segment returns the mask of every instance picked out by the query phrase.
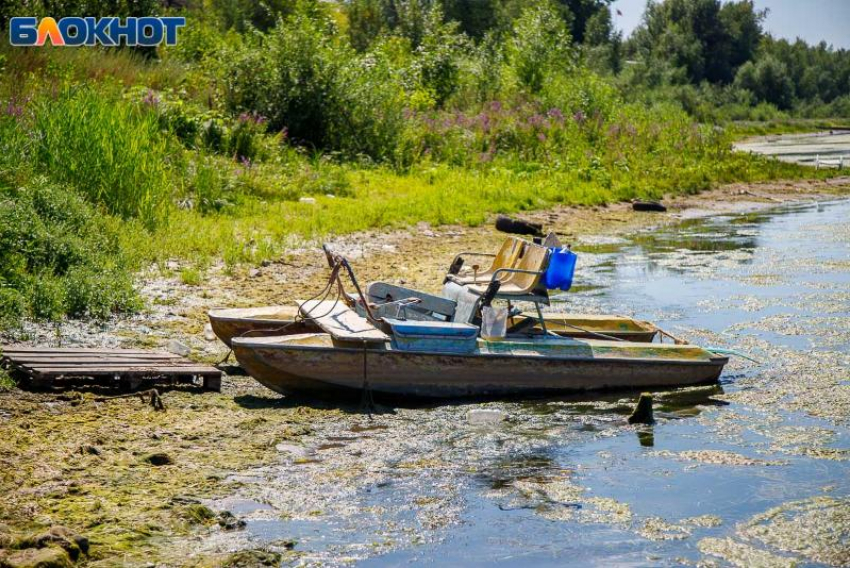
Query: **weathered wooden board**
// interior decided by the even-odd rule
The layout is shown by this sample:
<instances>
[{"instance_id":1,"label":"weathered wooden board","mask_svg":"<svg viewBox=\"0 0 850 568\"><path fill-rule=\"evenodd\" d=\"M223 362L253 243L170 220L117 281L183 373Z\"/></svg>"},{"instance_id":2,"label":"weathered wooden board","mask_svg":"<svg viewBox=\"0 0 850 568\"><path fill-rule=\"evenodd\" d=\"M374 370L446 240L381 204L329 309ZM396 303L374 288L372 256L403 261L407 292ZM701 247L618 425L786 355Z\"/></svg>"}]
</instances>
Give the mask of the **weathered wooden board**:
<instances>
[{"instance_id":1,"label":"weathered wooden board","mask_svg":"<svg viewBox=\"0 0 850 568\"><path fill-rule=\"evenodd\" d=\"M167 366L161 365L147 365L135 363L131 364L99 364L95 366L87 365L75 365L66 363L64 364L42 365L14 365L17 367L29 370L40 375L83 376L105 375L109 376L118 375L141 374L190 375L221 374L218 370L210 367L178 365Z\"/></svg>"},{"instance_id":2,"label":"weathered wooden board","mask_svg":"<svg viewBox=\"0 0 850 568\"><path fill-rule=\"evenodd\" d=\"M139 355L131 357L111 357L105 354L91 354L51 355L15 354L11 356L17 363L48 363L54 361L62 361L80 363L93 363L106 361L118 363L145 362L166 364L173 363L179 363L184 360L179 356L167 357Z\"/></svg>"},{"instance_id":3,"label":"weathered wooden board","mask_svg":"<svg viewBox=\"0 0 850 568\"><path fill-rule=\"evenodd\" d=\"M138 349L109 349L87 348L53 348L41 347L19 346L2 346L3 354L22 353L47 354L45 353L56 354L87 353L108 353L117 355L136 354L148 354L173 356L173 354L166 352L155 352Z\"/></svg>"},{"instance_id":4,"label":"weathered wooden board","mask_svg":"<svg viewBox=\"0 0 850 568\"><path fill-rule=\"evenodd\" d=\"M378 329L367 320L356 313L341 302L312 300L305 302L298 302L300 312L303 317L312 319L321 329L329 334L334 338L345 341L357 341L371 343L383 343L389 339L387 335Z\"/></svg>"},{"instance_id":5,"label":"weathered wooden board","mask_svg":"<svg viewBox=\"0 0 850 568\"><path fill-rule=\"evenodd\" d=\"M44 348L16 346L5 346L0 355L0 363L26 375L38 386L51 386L54 380L73 377L101 378L106 377L136 384L140 379L162 377L180 380L202 378L205 389L220 390L222 372L214 367L200 365L173 353L126 349Z\"/></svg>"}]
</instances>

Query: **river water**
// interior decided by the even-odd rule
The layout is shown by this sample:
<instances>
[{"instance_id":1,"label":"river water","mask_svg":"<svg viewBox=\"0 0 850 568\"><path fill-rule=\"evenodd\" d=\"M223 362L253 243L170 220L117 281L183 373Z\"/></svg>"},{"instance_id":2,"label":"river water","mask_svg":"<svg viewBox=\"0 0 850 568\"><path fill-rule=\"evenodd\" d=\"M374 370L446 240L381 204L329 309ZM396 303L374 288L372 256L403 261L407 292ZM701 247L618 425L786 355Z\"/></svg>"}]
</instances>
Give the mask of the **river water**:
<instances>
[{"instance_id":1,"label":"river water","mask_svg":"<svg viewBox=\"0 0 850 568\"><path fill-rule=\"evenodd\" d=\"M850 200L799 205L762 212L692 220L671 228L647 230L623 239L596 239L575 243L580 260L574 288L556 309L635 315L699 344L735 348L760 362L735 358L725 370L719 386L655 392L656 425L634 427L625 422L636 393L617 393L573 399L448 405L391 409L370 417L353 409L326 410L311 431L292 443L280 443L280 462L237 477L239 489L226 505L249 522L245 531L215 545L282 548L287 540L298 541L286 560L297 564L430 565L636 565L849 565L850 557ZM474 425L468 412L481 407L503 411L505 421Z\"/></svg>"}]
</instances>

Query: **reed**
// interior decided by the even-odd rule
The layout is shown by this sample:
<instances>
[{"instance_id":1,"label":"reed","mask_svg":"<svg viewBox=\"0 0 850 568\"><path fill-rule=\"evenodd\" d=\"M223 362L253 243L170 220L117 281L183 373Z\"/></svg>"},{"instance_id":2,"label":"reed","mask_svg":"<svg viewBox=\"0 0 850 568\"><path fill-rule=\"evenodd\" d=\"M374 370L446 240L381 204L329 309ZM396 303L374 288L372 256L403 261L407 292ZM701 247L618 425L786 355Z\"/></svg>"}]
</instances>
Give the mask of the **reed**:
<instances>
[{"instance_id":1,"label":"reed","mask_svg":"<svg viewBox=\"0 0 850 568\"><path fill-rule=\"evenodd\" d=\"M68 87L55 97L43 97L35 102L33 132L37 133L33 153L37 167L52 179L73 186L94 203L104 205L109 212L125 218L139 218L148 228L164 224L172 207L173 190L172 177L178 162L170 152L169 136L161 131L156 116L141 105L123 101L86 87Z\"/></svg>"}]
</instances>

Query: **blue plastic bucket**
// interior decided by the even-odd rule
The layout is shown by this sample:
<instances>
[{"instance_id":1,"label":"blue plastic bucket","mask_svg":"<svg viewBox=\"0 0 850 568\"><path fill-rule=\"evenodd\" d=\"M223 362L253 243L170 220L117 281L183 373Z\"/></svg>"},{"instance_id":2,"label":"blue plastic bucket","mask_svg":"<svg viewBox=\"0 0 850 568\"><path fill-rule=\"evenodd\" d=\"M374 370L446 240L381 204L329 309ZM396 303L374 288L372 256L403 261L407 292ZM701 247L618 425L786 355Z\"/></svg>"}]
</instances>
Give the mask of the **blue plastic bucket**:
<instances>
[{"instance_id":1,"label":"blue plastic bucket","mask_svg":"<svg viewBox=\"0 0 850 568\"><path fill-rule=\"evenodd\" d=\"M550 258L548 267L543 278L546 288L552 290L559 289L565 291L569 290L571 287L577 260L577 255L565 247L561 249L554 248L550 249Z\"/></svg>"}]
</instances>

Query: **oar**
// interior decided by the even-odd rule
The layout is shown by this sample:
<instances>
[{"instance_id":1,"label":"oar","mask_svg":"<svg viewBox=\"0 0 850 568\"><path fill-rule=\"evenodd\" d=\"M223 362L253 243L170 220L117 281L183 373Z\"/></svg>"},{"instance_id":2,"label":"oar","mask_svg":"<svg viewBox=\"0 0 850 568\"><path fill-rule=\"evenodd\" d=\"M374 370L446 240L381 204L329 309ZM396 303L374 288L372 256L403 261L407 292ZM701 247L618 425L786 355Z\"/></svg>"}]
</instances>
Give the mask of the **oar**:
<instances>
[{"instance_id":1,"label":"oar","mask_svg":"<svg viewBox=\"0 0 850 568\"><path fill-rule=\"evenodd\" d=\"M617 341L627 341L623 338L619 338L614 336L588 330L575 325L570 324L564 321L559 323L565 327L571 328L592 336L599 337L606 340ZM552 334L557 335L555 332L551 332Z\"/></svg>"},{"instance_id":2,"label":"oar","mask_svg":"<svg viewBox=\"0 0 850 568\"><path fill-rule=\"evenodd\" d=\"M705 347L706 350L717 354L734 355L748 360L760 365L764 363L736 350L724 348L714 347Z\"/></svg>"}]
</instances>

